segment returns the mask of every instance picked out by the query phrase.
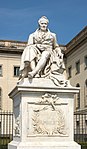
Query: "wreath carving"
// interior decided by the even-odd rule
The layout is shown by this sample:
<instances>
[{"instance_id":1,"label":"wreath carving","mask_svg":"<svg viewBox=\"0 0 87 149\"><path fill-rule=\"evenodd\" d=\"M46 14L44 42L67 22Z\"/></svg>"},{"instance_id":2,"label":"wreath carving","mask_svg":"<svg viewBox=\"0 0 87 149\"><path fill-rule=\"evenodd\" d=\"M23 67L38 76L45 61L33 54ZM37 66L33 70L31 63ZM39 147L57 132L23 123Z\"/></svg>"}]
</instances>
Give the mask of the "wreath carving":
<instances>
[{"instance_id":1,"label":"wreath carving","mask_svg":"<svg viewBox=\"0 0 87 149\"><path fill-rule=\"evenodd\" d=\"M42 96L42 100L40 101L41 105L42 106L40 106L36 109L33 110L32 120L33 128L33 132L34 134L49 135L64 135L65 137L66 133L65 118L63 111L60 107L56 107L56 101L59 99L58 96L55 95L55 96L50 94L50 97L49 95L47 99L47 96L43 95L45 96Z\"/></svg>"}]
</instances>

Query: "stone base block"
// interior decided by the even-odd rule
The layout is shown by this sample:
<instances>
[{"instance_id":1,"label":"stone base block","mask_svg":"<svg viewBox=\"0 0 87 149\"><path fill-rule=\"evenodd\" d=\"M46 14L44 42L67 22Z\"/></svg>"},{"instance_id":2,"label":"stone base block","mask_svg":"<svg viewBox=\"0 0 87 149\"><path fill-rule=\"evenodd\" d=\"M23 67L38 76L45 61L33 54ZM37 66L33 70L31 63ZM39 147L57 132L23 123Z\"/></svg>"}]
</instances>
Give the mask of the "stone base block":
<instances>
[{"instance_id":1,"label":"stone base block","mask_svg":"<svg viewBox=\"0 0 87 149\"><path fill-rule=\"evenodd\" d=\"M12 141L10 144L9 142L8 149L81 149L81 146L75 142L74 141L64 142L20 142Z\"/></svg>"}]
</instances>

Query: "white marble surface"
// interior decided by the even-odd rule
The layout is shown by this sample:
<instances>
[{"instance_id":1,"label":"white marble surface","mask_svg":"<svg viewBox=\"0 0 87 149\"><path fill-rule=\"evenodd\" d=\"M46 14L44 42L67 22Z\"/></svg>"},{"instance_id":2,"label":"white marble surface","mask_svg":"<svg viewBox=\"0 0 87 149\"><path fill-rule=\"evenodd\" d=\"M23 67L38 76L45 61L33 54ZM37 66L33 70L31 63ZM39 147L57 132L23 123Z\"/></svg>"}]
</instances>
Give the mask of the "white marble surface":
<instances>
[{"instance_id":1,"label":"white marble surface","mask_svg":"<svg viewBox=\"0 0 87 149\"><path fill-rule=\"evenodd\" d=\"M19 82L25 79L24 78L28 77L30 79L39 77L40 78L47 78L51 79L56 86L65 87L65 86L69 86L69 82L70 81L66 80L64 73L65 69L65 66L63 58L64 53L61 49L57 42L56 34L50 31L48 28L49 21L46 16L42 16L38 21L38 28L36 31L29 35L28 43L23 52L21 57L20 70L19 81L17 82L21 83Z\"/></svg>"},{"instance_id":2,"label":"white marble surface","mask_svg":"<svg viewBox=\"0 0 87 149\"><path fill-rule=\"evenodd\" d=\"M12 142L8 145L8 149L29 149L29 148L33 149L33 148L37 149L41 148L45 149L46 148L51 149L55 148L62 149L68 149L66 148L73 149L80 149L80 146L76 143L74 142L73 125L73 115L74 97L74 93L79 91L77 89L72 87L68 88L59 88L53 85L51 81L47 80L48 82L46 85L46 80L40 79L41 81L37 79L33 80L32 84L26 80L28 79L24 79L24 82L16 86L16 88L8 95L13 99L14 111L14 137Z\"/></svg>"},{"instance_id":3,"label":"white marble surface","mask_svg":"<svg viewBox=\"0 0 87 149\"><path fill-rule=\"evenodd\" d=\"M50 142L52 143L48 142L43 143L45 142L32 142L34 143L26 142L16 142L14 141L9 144L9 149L42 149L40 148L45 149L55 149L53 148L58 149L81 149L80 145L76 144L78 143L72 142Z\"/></svg>"}]
</instances>

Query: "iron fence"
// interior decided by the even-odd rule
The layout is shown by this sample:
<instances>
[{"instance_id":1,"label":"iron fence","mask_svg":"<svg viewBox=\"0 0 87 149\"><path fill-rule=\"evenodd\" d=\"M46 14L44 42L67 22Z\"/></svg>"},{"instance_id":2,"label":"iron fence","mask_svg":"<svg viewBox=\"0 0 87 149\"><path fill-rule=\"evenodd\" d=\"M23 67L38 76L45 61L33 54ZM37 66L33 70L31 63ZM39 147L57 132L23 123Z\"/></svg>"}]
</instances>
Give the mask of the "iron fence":
<instances>
[{"instance_id":1,"label":"iron fence","mask_svg":"<svg viewBox=\"0 0 87 149\"><path fill-rule=\"evenodd\" d=\"M13 139L13 113L11 112L4 112L0 111L0 149L7 149L7 146L9 142ZM74 116L74 140L80 144L82 145L82 149L86 149L87 147L87 114L83 114L75 113Z\"/></svg>"},{"instance_id":2,"label":"iron fence","mask_svg":"<svg viewBox=\"0 0 87 149\"><path fill-rule=\"evenodd\" d=\"M87 113L74 113L74 140L80 144L81 144L82 148L83 149L87 149Z\"/></svg>"},{"instance_id":3,"label":"iron fence","mask_svg":"<svg viewBox=\"0 0 87 149\"><path fill-rule=\"evenodd\" d=\"M7 112L3 111L5 112L0 111L0 149L7 149L8 144L13 138L13 113L11 112Z\"/></svg>"}]
</instances>

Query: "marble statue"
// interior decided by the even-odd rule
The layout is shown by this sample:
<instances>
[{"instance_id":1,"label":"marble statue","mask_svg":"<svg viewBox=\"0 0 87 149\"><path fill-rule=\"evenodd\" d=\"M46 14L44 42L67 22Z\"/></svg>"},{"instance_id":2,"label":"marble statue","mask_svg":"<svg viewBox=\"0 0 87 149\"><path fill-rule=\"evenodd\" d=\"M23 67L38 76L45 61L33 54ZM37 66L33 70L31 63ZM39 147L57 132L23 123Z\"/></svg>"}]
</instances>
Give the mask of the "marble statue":
<instances>
[{"instance_id":1,"label":"marble statue","mask_svg":"<svg viewBox=\"0 0 87 149\"><path fill-rule=\"evenodd\" d=\"M52 80L57 86L67 86L67 82L64 77L63 73L65 69L63 59L63 53L62 53L60 48L57 42L56 35L55 33L50 32L49 28L48 30L48 25L49 21L46 16L42 16L38 21L39 27L34 33L30 34L28 41L28 43L26 47L23 52L21 59L20 72L21 72L20 74L19 81L23 80L26 76L27 77L30 79L32 79L36 77L39 78L48 78Z\"/></svg>"},{"instance_id":2,"label":"marble statue","mask_svg":"<svg viewBox=\"0 0 87 149\"><path fill-rule=\"evenodd\" d=\"M65 79L64 70L65 70L62 51L57 43L56 36L55 34L49 31L48 26L49 20L44 16L39 19L38 24L39 22L39 28L33 33L29 36L28 43L24 50L22 54L21 61L20 70L21 72L19 80L15 88L9 93L9 97L13 99L14 122L13 127L13 140L8 145L8 149L64 149L81 149L80 145L77 144L74 140L73 125L74 119L73 115L74 111L74 94L79 93L79 90L75 87L70 87L69 81Z\"/></svg>"}]
</instances>

